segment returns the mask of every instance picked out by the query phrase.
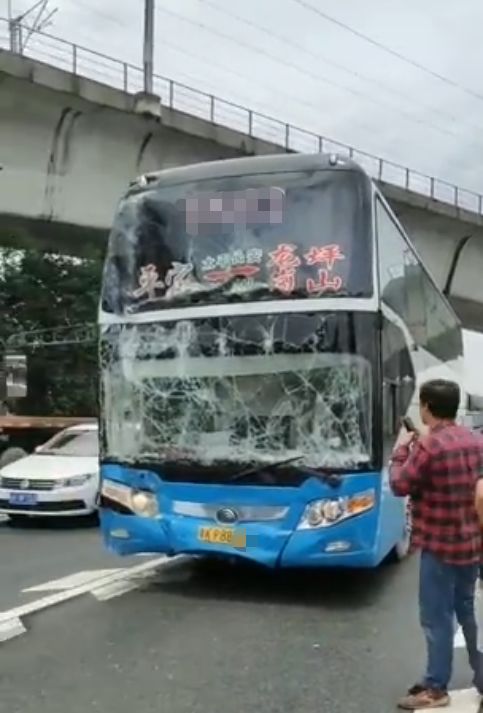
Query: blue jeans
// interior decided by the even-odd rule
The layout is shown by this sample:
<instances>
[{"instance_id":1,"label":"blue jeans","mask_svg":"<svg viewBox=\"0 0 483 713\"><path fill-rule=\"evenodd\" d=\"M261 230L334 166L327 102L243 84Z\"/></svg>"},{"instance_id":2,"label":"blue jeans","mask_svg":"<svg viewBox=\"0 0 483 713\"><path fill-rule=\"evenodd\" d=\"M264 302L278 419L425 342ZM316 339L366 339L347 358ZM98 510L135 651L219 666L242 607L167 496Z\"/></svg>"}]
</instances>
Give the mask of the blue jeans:
<instances>
[{"instance_id":1,"label":"blue jeans","mask_svg":"<svg viewBox=\"0 0 483 713\"><path fill-rule=\"evenodd\" d=\"M474 674L473 682L479 692L483 694L483 655L478 649L478 632L475 612L474 599L479 570L478 565L450 565L428 551L423 551L421 555L420 570L420 621L426 638L427 648L427 668L425 677L423 682L425 686L446 691L452 674L454 633L454 615L462 628L468 654L469 662Z\"/></svg>"}]
</instances>

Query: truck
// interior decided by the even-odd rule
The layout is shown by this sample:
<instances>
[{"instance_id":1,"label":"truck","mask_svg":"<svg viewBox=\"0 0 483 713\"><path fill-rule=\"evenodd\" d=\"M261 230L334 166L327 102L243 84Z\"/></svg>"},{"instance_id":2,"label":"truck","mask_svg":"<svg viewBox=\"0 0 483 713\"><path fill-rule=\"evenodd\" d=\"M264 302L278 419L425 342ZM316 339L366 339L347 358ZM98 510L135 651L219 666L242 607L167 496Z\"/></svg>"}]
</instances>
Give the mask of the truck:
<instances>
[{"instance_id":1,"label":"truck","mask_svg":"<svg viewBox=\"0 0 483 713\"><path fill-rule=\"evenodd\" d=\"M14 413L19 400L27 396L27 355L6 353L1 360L0 373L0 469L5 466L28 455L57 432L65 428L86 423L95 423L97 419L90 417L20 415Z\"/></svg>"}]
</instances>

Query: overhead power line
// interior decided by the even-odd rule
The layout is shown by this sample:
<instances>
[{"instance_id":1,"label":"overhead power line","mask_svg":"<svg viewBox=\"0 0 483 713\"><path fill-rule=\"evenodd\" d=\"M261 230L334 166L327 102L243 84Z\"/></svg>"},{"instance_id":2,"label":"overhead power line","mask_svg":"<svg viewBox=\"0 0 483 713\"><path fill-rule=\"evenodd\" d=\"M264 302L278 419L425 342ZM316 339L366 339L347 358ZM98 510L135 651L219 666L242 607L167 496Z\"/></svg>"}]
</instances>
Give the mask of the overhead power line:
<instances>
[{"instance_id":1,"label":"overhead power line","mask_svg":"<svg viewBox=\"0 0 483 713\"><path fill-rule=\"evenodd\" d=\"M210 59L197 53L194 53L182 46L163 39L163 46L193 59L198 63L200 62L214 68L218 71L234 76L253 87L253 78L231 67L221 64L214 59ZM320 115L320 106L301 97L295 96L276 87L266 82L257 80L257 88L264 89L270 92L271 96L275 95L285 100L307 108ZM356 123L372 132L374 127L372 125L362 122L359 117ZM253 104L253 96L250 99L238 100ZM334 139L327 138L328 141L338 142ZM189 77L190 81L193 81L193 77ZM262 109L259 113L263 113Z\"/></svg>"},{"instance_id":2,"label":"overhead power line","mask_svg":"<svg viewBox=\"0 0 483 713\"><path fill-rule=\"evenodd\" d=\"M271 60L318 82L333 87L339 91L349 93L377 106L381 106L393 112L409 121L429 128L450 137L461 138L459 134L445 127L440 126L430 121L420 118L405 110L379 99L372 97L357 89L340 83L326 76L317 74L293 62L279 57L255 45L234 37L214 28L207 24L187 17L164 7L158 6L157 11L166 14L193 26L197 27L225 40L266 57Z\"/></svg>"},{"instance_id":3,"label":"overhead power line","mask_svg":"<svg viewBox=\"0 0 483 713\"><path fill-rule=\"evenodd\" d=\"M327 21L339 27L370 44L398 59L429 75L451 87L456 88L473 97L479 100L483 100L483 95L468 87L438 72L371 37L363 33L314 6L306 0L292 0L293 2L311 12L316 14Z\"/></svg>"},{"instance_id":4,"label":"overhead power line","mask_svg":"<svg viewBox=\"0 0 483 713\"><path fill-rule=\"evenodd\" d=\"M317 81L329 84L340 90L348 92L361 97L366 101L386 108L401 115L409 121L422 125L451 137L459 138L462 134L427 120L413 113L380 99L376 99L352 87L345 86L330 79L313 73L306 69L287 62L266 51L217 30L203 23L184 16L161 6L157 10L229 41L262 54L277 62L303 73ZM258 30L279 41L289 45L354 77L374 85L380 90L384 91L413 104L414 99L374 78L368 76L357 70L346 66L319 53L314 52L286 36L277 34L263 26L244 18L211 0L198 0L219 12ZM452 124L463 125L479 132L483 132L483 126L473 123L435 107L419 102L418 105L430 112L437 112L438 117L446 117ZM128 27L116 16L100 11L82 0L76 0L76 4L107 20L126 28ZM298 103L317 109L320 108L301 99L297 98ZM189 53L180 46L170 44L173 48L188 55ZM234 72L217 64L219 70ZM238 74L243 80L249 77ZM307 2L307 10L311 7Z\"/></svg>"},{"instance_id":5,"label":"overhead power line","mask_svg":"<svg viewBox=\"0 0 483 713\"><path fill-rule=\"evenodd\" d=\"M384 83L357 70L340 63L320 53L311 50L300 43L295 42L292 38L285 35L277 34L271 29L245 18L230 10L225 6L218 3L213 0L197 0L201 3L212 8L216 11L263 33L271 38L283 43L284 45L292 47L310 56L318 61L321 61L358 79L373 85L378 89L393 95L403 100L407 103L415 104L415 100L414 96L410 96ZM483 132L483 126L472 123L438 108L418 101L418 105L425 110L429 112L437 112L439 117L447 117L452 123L460 125L464 123L474 130Z\"/></svg>"}]
</instances>

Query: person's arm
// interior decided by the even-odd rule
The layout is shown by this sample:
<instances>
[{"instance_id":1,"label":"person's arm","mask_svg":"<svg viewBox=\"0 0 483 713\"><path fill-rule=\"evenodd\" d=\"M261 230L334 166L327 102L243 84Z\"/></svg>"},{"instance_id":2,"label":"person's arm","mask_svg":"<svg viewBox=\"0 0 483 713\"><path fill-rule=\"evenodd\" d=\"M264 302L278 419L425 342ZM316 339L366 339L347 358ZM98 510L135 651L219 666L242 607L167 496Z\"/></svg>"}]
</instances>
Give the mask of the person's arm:
<instances>
[{"instance_id":1,"label":"person's arm","mask_svg":"<svg viewBox=\"0 0 483 713\"><path fill-rule=\"evenodd\" d=\"M412 447L408 444L404 443L397 447L393 453L389 466L390 482L391 489L395 495L403 497L413 495L417 495L421 492L424 480L427 476L429 460L429 453L424 441L417 439L412 442Z\"/></svg>"},{"instance_id":2,"label":"person's arm","mask_svg":"<svg viewBox=\"0 0 483 713\"><path fill-rule=\"evenodd\" d=\"M476 510L480 524L483 529L483 445L480 454L479 477L478 478L475 491L475 506Z\"/></svg>"}]
</instances>

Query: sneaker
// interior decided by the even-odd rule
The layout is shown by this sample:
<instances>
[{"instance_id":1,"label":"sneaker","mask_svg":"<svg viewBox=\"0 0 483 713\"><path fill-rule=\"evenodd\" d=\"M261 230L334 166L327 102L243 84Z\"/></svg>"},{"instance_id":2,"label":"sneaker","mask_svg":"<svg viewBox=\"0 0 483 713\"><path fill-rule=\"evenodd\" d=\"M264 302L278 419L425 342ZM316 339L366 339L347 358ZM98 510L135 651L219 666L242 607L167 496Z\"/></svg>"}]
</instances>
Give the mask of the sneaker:
<instances>
[{"instance_id":1,"label":"sneaker","mask_svg":"<svg viewBox=\"0 0 483 713\"><path fill-rule=\"evenodd\" d=\"M415 695L420 693L426 690L426 686L423 684L418 683L418 684L413 685L408 691L408 695Z\"/></svg>"},{"instance_id":2,"label":"sneaker","mask_svg":"<svg viewBox=\"0 0 483 713\"><path fill-rule=\"evenodd\" d=\"M449 694L445 691L427 688L421 685L417 684L410 689L405 697L398 702L398 708L405 710L422 710L445 707L449 706L450 702Z\"/></svg>"}]
</instances>

